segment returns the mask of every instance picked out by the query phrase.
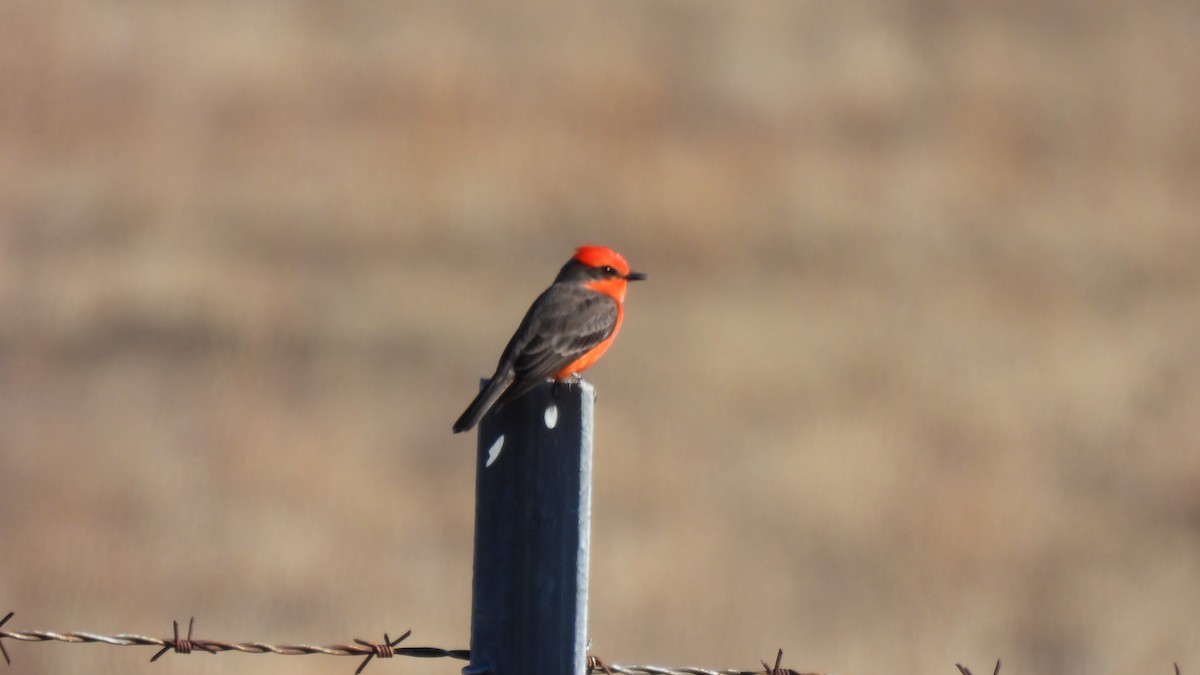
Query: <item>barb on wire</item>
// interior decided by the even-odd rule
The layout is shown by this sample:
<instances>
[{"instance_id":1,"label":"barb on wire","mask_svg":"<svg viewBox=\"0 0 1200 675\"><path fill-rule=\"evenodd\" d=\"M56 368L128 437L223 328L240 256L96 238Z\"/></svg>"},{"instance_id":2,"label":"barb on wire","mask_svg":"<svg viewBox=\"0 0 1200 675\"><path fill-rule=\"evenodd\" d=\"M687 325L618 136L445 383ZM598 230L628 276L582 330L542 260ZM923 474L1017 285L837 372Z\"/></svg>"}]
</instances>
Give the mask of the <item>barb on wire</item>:
<instances>
[{"instance_id":1,"label":"barb on wire","mask_svg":"<svg viewBox=\"0 0 1200 675\"><path fill-rule=\"evenodd\" d=\"M973 675L970 670L970 669L960 664L955 663L955 667L960 671L961 675ZM998 659L994 668L993 675L999 675L1001 665L1001 661Z\"/></svg>"},{"instance_id":2,"label":"barb on wire","mask_svg":"<svg viewBox=\"0 0 1200 675\"><path fill-rule=\"evenodd\" d=\"M585 671L587 674L598 672L602 672L608 675L612 675L613 671L608 666L600 657L592 655L588 655L586 660Z\"/></svg>"},{"instance_id":3,"label":"barb on wire","mask_svg":"<svg viewBox=\"0 0 1200 675\"><path fill-rule=\"evenodd\" d=\"M0 630L0 653L2 653L6 662L6 664L11 665L11 660L3 643L2 638L5 637L4 633ZM5 623L14 616L14 612L10 611L0 622L0 628L2 628Z\"/></svg>"},{"instance_id":4,"label":"barb on wire","mask_svg":"<svg viewBox=\"0 0 1200 675\"><path fill-rule=\"evenodd\" d=\"M173 621L173 626L174 638L172 642L162 647L150 660L152 662L156 661L169 650L173 650L177 653L184 654L190 654L194 645L206 652L212 654L216 654L215 650L207 645L195 645L192 639L195 617L191 617L189 621L188 631L186 639L181 640L179 636L179 626L178 621Z\"/></svg>"},{"instance_id":5,"label":"barb on wire","mask_svg":"<svg viewBox=\"0 0 1200 675\"><path fill-rule=\"evenodd\" d=\"M783 653L783 649L778 649L777 656L773 667L769 666L765 661L760 661L764 668L765 675L802 675L796 671L789 669L781 668L781 664Z\"/></svg>"},{"instance_id":6,"label":"barb on wire","mask_svg":"<svg viewBox=\"0 0 1200 675\"><path fill-rule=\"evenodd\" d=\"M169 651L186 655L197 649L212 654L231 651L253 654L305 655L320 654L335 656L356 656L365 657L355 673L360 674L372 658L390 658L397 655L418 658L448 658L469 661L469 649L450 650L431 647L398 647L400 643L411 635L411 629L393 641L385 632L385 642L378 644L356 639L355 643L327 646L297 645L274 645L256 642L235 643L193 638L194 618L190 620L186 638L180 638L178 621L174 622L173 638L155 638L132 634L120 634L111 636L82 632L59 633L47 631L2 631L3 625L14 615L11 611L0 623L0 650L8 663L12 663L2 641L6 638L30 642L56 641L75 644L88 643L100 643L118 646L155 646L161 648L150 660L156 660Z\"/></svg>"},{"instance_id":7,"label":"barb on wire","mask_svg":"<svg viewBox=\"0 0 1200 675\"><path fill-rule=\"evenodd\" d=\"M370 647L373 651L367 655L355 672L355 675L360 675L372 658L376 657L383 658L390 658L394 656L396 646L411 635L411 628L393 642L386 632L384 635L384 642L376 645L355 638L355 642L366 647Z\"/></svg>"}]
</instances>

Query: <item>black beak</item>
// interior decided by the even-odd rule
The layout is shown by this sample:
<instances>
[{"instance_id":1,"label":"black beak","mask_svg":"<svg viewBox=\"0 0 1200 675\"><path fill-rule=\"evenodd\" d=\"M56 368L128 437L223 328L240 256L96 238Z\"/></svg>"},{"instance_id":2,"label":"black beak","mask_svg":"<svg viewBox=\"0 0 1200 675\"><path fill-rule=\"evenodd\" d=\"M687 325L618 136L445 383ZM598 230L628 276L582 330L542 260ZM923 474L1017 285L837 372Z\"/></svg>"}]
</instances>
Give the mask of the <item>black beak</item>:
<instances>
[{"instance_id":1,"label":"black beak","mask_svg":"<svg viewBox=\"0 0 1200 675\"><path fill-rule=\"evenodd\" d=\"M648 278L647 274L636 272L631 272L623 277L628 281L635 281L644 280Z\"/></svg>"}]
</instances>

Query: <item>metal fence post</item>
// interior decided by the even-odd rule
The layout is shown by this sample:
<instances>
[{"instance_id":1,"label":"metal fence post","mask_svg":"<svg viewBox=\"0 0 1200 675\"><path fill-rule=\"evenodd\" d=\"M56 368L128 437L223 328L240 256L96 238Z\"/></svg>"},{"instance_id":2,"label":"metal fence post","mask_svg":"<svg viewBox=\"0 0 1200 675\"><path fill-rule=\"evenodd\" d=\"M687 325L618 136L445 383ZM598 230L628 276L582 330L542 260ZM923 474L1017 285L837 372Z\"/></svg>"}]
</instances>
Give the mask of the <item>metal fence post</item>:
<instances>
[{"instance_id":1,"label":"metal fence post","mask_svg":"<svg viewBox=\"0 0 1200 675\"><path fill-rule=\"evenodd\" d=\"M472 660L463 675L568 675L585 673L592 450L593 388L584 381L542 385L484 418L479 428L476 485L476 503L470 651Z\"/></svg>"}]
</instances>

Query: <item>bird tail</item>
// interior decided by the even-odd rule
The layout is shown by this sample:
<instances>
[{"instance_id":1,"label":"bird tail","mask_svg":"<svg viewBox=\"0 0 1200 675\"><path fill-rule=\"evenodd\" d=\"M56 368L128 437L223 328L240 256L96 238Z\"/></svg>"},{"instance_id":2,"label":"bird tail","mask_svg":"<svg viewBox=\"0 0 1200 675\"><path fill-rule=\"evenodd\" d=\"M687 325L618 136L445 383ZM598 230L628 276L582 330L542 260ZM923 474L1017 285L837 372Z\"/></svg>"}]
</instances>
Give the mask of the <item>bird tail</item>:
<instances>
[{"instance_id":1,"label":"bird tail","mask_svg":"<svg viewBox=\"0 0 1200 675\"><path fill-rule=\"evenodd\" d=\"M515 374L511 372L505 373L497 373L481 390L454 424L452 429L455 434L473 429L510 386L515 378Z\"/></svg>"}]
</instances>

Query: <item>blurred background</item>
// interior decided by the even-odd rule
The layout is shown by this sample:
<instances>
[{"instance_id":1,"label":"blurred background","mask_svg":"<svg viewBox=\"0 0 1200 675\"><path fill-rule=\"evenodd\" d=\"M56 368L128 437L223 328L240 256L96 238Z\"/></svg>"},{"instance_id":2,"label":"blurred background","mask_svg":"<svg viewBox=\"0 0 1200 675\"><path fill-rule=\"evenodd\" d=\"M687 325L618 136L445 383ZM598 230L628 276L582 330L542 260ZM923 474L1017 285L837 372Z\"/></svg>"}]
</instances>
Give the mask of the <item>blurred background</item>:
<instances>
[{"instance_id":1,"label":"blurred background","mask_svg":"<svg viewBox=\"0 0 1200 675\"><path fill-rule=\"evenodd\" d=\"M412 644L464 649L469 641L474 438L449 432L531 301L581 242L612 245L652 279L631 289L622 337L588 379L598 388L590 629L594 653L612 662L750 668L782 646L789 668L846 673L953 673L955 661L984 672L1000 656L1008 673L1196 672L1200 658L1200 5L1172 0L770 3L403 4L185 0L166 3L14 0L0 5L0 612L17 612L7 628L170 634L170 620L198 617L197 638L329 644L414 629ZM8 643L15 673L148 672L149 650ZM154 673L342 673L355 666L328 658L166 656ZM462 662L401 660L371 665L375 673L459 673Z\"/></svg>"}]
</instances>

